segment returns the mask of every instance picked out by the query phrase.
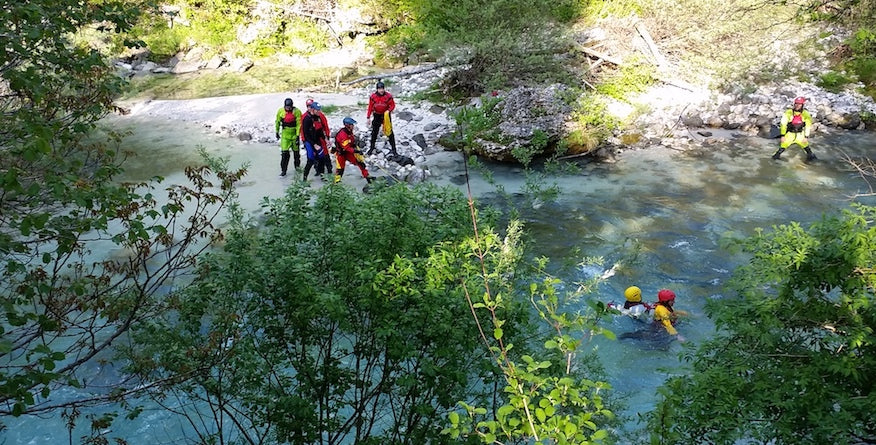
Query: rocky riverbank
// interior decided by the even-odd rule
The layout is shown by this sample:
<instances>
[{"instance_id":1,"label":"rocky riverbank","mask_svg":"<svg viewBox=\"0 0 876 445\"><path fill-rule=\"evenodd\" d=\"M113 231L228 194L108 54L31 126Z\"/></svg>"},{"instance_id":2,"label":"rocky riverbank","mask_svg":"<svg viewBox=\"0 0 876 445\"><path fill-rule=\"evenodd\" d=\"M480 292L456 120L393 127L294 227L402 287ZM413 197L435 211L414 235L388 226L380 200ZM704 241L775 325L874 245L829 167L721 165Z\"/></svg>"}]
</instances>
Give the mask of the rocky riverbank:
<instances>
[{"instance_id":1,"label":"rocky riverbank","mask_svg":"<svg viewBox=\"0 0 876 445\"><path fill-rule=\"evenodd\" d=\"M777 138L779 118L797 96L804 96L815 123L814 133L845 129L864 129L873 124L876 106L872 99L855 92L832 93L810 84L794 81L781 84L762 85L752 92L741 94L725 94L689 86L658 83L627 101L610 103L606 109L616 120L626 123L601 145L578 151L580 158L611 160L617 151L661 145L683 150L715 143L721 139L715 134L737 134L768 138ZM307 98L314 98L327 108L331 128L337 129L345 116L357 119L359 137L368 140L371 130L364 124L367 99L373 89L373 78L350 85L338 87L339 92L302 91L175 101L153 100L126 104L132 113L200 123L218 133L255 144L275 145L273 117L285 97L292 97L300 109ZM421 66L408 68L387 77L388 90L396 97L397 107L394 120L400 158L389 157L385 139L381 136L378 140L378 152L369 158L369 162L398 178L414 183L426 180L432 175L425 158L443 151L456 149L445 142L459 139L455 113L459 110L413 98L415 94L430 89L449 69L440 67ZM464 106L479 107L486 100L499 100L495 110L501 118L496 130L502 143L476 138L480 156L496 161L515 162L512 152L517 148L527 146L537 137L556 143L567 135L573 109L566 101L569 95L569 87L558 84L542 88L521 87L508 91L496 91L479 98L473 98Z\"/></svg>"}]
</instances>

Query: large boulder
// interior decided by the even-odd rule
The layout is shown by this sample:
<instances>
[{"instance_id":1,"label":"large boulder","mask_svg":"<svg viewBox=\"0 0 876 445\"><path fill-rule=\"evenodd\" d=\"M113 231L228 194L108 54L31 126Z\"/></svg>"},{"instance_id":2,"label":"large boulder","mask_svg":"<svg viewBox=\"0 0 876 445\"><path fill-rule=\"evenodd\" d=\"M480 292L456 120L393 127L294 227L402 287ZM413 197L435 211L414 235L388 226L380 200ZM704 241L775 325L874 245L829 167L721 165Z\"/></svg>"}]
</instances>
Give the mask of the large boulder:
<instances>
[{"instance_id":1,"label":"large boulder","mask_svg":"<svg viewBox=\"0 0 876 445\"><path fill-rule=\"evenodd\" d=\"M535 143L545 154L554 148L558 141L565 136L567 119L573 108L563 99L570 96L567 85L555 84L545 88L518 87L502 95L497 95L500 101L490 113L498 117L499 124L492 130L474 136L474 149L476 154L499 162L519 162L512 154L517 148L530 147ZM493 98L489 96L481 101L487 101Z\"/></svg>"}]
</instances>

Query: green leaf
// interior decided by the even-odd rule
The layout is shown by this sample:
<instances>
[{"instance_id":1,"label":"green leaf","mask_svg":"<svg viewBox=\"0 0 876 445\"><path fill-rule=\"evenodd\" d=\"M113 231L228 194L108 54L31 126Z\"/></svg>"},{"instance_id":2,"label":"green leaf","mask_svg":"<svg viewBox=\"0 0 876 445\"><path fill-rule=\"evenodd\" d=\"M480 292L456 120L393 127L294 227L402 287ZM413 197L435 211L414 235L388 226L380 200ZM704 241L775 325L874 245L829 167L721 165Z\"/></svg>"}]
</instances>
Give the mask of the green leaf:
<instances>
[{"instance_id":1,"label":"green leaf","mask_svg":"<svg viewBox=\"0 0 876 445\"><path fill-rule=\"evenodd\" d=\"M496 340L498 340L502 339L503 334L503 330L501 328L497 328L495 329L494 330L493 335Z\"/></svg>"},{"instance_id":2,"label":"green leaf","mask_svg":"<svg viewBox=\"0 0 876 445\"><path fill-rule=\"evenodd\" d=\"M577 425L576 425L572 422L567 422L564 426L564 432L567 437L571 437L575 435L578 431Z\"/></svg>"},{"instance_id":3,"label":"green leaf","mask_svg":"<svg viewBox=\"0 0 876 445\"><path fill-rule=\"evenodd\" d=\"M449 413L449 419L451 423L454 427L460 424L459 423L460 418L458 413L454 411L453 411Z\"/></svg>"}]
</instances>

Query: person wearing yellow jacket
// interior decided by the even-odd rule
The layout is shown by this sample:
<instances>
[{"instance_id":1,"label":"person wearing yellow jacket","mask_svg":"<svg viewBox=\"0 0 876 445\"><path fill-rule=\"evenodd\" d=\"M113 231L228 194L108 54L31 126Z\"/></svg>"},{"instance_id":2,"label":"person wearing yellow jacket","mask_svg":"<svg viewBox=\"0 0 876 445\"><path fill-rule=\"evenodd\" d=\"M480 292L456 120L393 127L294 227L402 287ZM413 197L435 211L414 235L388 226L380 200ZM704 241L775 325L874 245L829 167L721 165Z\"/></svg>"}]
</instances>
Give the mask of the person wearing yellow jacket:
<instances>
[{"instance_id":1,"label":"person wearing yellow jacket","mask_svg":"<svg viewBox=\"0 0 876 445\"><path fill-rule=\"evenodd\" d=\"M284 99L284 106L277 111L275 118L275 136L280 141L281 159L280 164L281 172L279 176L283 177L286 176L290 158L290 151L294 158L294 168L297 170L300 166L300 154L299 137L302 114L300 110L295 107L291 98Z\"/></svg>"},{"instance_id":2,"label":"person wearing yellow jacket","mask_svg":"<svg viewBox=\"0 0 876 445\"><path fill-rule=\"evenodd\" d=\"M685 311L677 311L673 309L676 295L672 290L667 289L663 289L658 292L658 301L654 308L654 323L662 327L669 335L674 336L683 343L685 340L677 331L674 326L679 315L685 315Z\"/></svg>"},{"instance_id":3,"label":"person wearing yellow jacket","mask_svg":"<svg viewBox=\"0 0 876 445\"><path fill-rule=\"evenodd\" d=\"M807 153L806 161L812 161L817 159L809 147L809 143L808 139L813 125L810 113L804 109L806 98L797 96L791 109L786 110L781 119L780 130L781 138L779 150L774 153L772 159L778 160L783 152L793 144L797 145Z\"/></svg>"}]
</instances>

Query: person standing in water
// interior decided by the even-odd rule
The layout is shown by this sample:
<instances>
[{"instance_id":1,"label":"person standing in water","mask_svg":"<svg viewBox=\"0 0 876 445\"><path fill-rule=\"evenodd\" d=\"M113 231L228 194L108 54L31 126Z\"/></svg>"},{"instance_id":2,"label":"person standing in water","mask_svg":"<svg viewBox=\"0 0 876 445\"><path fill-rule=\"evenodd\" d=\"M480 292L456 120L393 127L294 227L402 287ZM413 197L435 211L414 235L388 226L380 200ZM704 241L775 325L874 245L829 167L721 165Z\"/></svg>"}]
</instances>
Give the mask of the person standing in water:
<instances>
[{"instance_id":1,"label":"person standing in water","mask_svg":"<svg viewBox=\"0 0 876 445\"><path fill-rule=\"evenodd\" d=\"M780 128L781 137L779 150L773 154L772 159L776 160L780 159L781 154L790 146L795 144L807 153L806 161L813 161L817 159L809 147L809 143L808 138L811 132L813 123L810 113L803 108L807 98L801 97L797 97L794 101L792 108L786 110L781 119Z\"/></svg>"},{"instance_id":2,"label":"person standing in water","mask_svg":"<svg viewBox=\"0 0 876 445\"><path fill-rule=\"evenodd\" d=\"M294 167L296 171L300 166L300 149L299 140L300 126L302 115L301 111L295 107L291 98L284 99L284 106L278 110L275 119L275 135L280 144L281 156L280 166L281 171L279 176L284 177L286 176L291 154L294 158Z\"/></svg>"},{"instance_id":3,"label":"person standing in water","mask_svg":"<svg viewBox=\"0 0 876 445\"><path fill-rule=\"evenodd\" d=\"M324 179L323 174L328 174L332 172L331 162L328 150L327 141L330 136L330 132L325 118L321 111L321 107L317 102L313 102L308 105L308 112L303 116L301 124L301 138L304 144L307 155L307 161L304 168L303 176L303 180L307 181L311 168L315 166L316 174Z\"/></svg>"}]
</instances>

